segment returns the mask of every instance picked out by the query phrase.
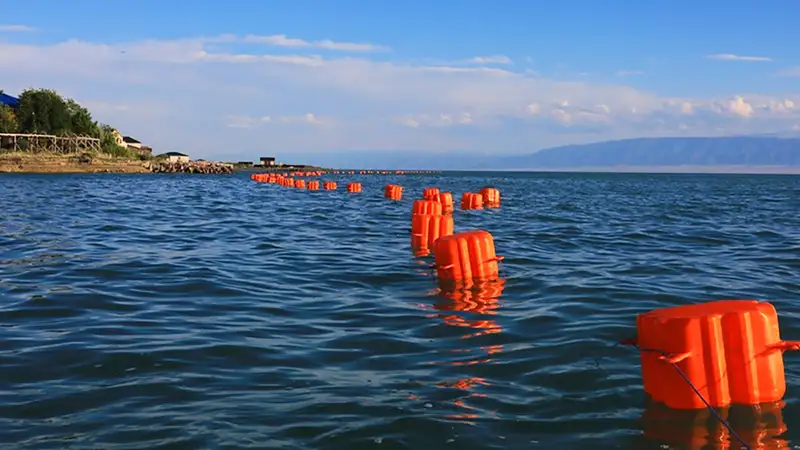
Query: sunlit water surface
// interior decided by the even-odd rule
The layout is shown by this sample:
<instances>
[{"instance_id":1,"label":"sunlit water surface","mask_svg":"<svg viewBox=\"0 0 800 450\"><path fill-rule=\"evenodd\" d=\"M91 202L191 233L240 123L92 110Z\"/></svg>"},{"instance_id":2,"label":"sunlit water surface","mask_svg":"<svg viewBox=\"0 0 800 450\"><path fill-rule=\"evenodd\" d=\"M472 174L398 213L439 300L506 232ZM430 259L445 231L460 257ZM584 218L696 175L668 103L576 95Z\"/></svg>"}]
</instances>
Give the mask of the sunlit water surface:
<instances>
[{"instance_id":1,"label":"sunlit water surface","mask_svg":"<svg viewBox=\"0 0 800 450\"><path fill-rule=\"evenodd\" d=\"M329 176L339 182L339 192L307 192L254 182L242 173L232 176L166 175L2 175L0 186L0 444L7 448L188 449L256 448L389 449L668 448L688 448L726 434L712 420L692 426L696 417L670 418L645 405L637 351L615 343L635 334L635 315L655 308L725 298L753 298L771 301L780 313L783 339L800 339L800 179L793 176L473 173L402 176ZM428 258L415 258L409 245L410 207L424 187L435 186L459 195L487 185L498 186L504 199L501 209L455 213L456 231L485 228L495 236L504 282L486 293L440 294ZM800 441L800 356L786 353L786 403L771 409L771 418L738 424L738 433L780 449ZM386 182L404 185L405 200L392 203L381 196ZM343 188L348 180L362 181L364 193L348 194Z\"/></svg>"}]
</instances>

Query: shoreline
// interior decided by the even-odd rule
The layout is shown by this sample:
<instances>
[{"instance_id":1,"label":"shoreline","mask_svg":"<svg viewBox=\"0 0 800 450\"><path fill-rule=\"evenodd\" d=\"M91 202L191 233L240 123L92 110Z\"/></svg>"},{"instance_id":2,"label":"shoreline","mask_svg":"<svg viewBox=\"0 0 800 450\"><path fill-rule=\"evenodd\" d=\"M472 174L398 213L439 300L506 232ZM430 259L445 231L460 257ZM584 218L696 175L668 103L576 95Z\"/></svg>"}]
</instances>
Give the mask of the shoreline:
<instances>
[{"instance_id":1,"label":"shoreline","mask_svg":"<svg viewBox=\"0 0 800 450\"><path fill-rule=\"evenodd\" d=\"M131 174L158 173L231 174L238 172L259 172L266 173L294 171L335 170L334 169L302 165L289 165L278 167L238 167L234 164L206 161L174 162L146 160L134 160L106 155L32 153L0 153L0 173L39 174L70 174L93 173ZM700 174L779 175L800 175L800 166L750 166L728 165L711 166L705 165L677 165L675 166L598 166L545 168L483 169L476 171L484 172L529 173L609 173L632 174ZM448 171L446 172L476 172L474 168ZM441 169L422 172L441 173ZM346 169L338 169L347 173Z\"/></svg>"},{"instance_id":2,"label":"shoreline","mask_svg":"<svg viewBox=\"0 0 800 450\"><path fill-rule=\"evenodd\" d=\"M123 174L185 173L204 174L229 174L234 173L233 167L221 163L192 161L188 162L174 162L131 159L114 157L109 155L86 155L72 154L64 155L40 153L0 153L0 173L39 174L73 174L96 173Z\"/></svg>"},{"instance_id":3,"label":"shoreline","mask_svg":"<svg viewBox=\"0 0 800 450\"><path fill-rule=\"evenodd\" d=\"M85 157L78 155L23 154L17 153L8 153L0 155L0 173L42 174L61 173L148 173L152 172L144 166L145 161L99 156Z\"/></svg>"}]
</instances>

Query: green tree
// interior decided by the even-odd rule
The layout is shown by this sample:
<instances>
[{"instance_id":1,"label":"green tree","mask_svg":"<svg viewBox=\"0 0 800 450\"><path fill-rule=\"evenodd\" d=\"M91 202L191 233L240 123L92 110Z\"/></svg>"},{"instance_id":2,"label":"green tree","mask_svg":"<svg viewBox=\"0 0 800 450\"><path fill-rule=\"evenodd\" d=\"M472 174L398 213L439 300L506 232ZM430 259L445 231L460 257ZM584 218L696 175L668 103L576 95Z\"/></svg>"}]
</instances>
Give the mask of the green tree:
<instances>
[{"instance_id":1,"label":"green tree","mask_svg":"<svg viewBox=\"0 0 800 450\"><path fill-rule=\"evenodd\" d=\"M17 133L19 129L19 124L15 113L13 109L7 105L0 105L0 133Z\"/></svg>"},{"instance_id":2,"label":"green tree","mask_svg":"<svg viewBox=\"0 0 800 450\"><path fill-rule=\"evenodd\" d=\"M66 102L67 110L70 117L70 132L75 135L88 137L101 138L101 133L98 124L93 120L90 112L72 99L67 99Z\"/></svg>"},{"instance_id":3,"label":"green tree","mask_svg":"<svg viewBox=\"0 0 800 450\"><path fill-rule=\"evenodd\" d=\"M71 118L67 104L61 96L53 90L45 89L27 89L20 94L19 99L20 104L16 111L21 133L64 135L71 131Z\"/></svg>"},{"instance_id":4,"label":"green tree","mask_svg":"<svg viewBox=\"0 0 800 450\"><path fill-rule=\"evenodd\" d=\"M47 89L29 89L22 92L19 97L20 104L17 111L17 116L22 133L49 134L62 136L67 135L73 135L100 138L100 131L97 123L93 120L90 112L73 100L61 97L56 91Z\"/></svg>"},{"instance_id":5,"label":"green tree","mask_svg":"<svg viewBox=\"0 0 800 450\"><path fill-rule=\"evenodd\" d=\"M19 96L19 107L14 110L10 108L0 109L0 132L11 132L6 130L13 130L20 133L37 134L47 134L59 136L75 136L100 138L102 152L115 156L135 158L140 157L139 153L117 144L113 127L105 124L99 124L93 120L91 113L72 99L60 96L56 91L48 89L31 89L24 90Z\"/></svg>"}]
</instances>

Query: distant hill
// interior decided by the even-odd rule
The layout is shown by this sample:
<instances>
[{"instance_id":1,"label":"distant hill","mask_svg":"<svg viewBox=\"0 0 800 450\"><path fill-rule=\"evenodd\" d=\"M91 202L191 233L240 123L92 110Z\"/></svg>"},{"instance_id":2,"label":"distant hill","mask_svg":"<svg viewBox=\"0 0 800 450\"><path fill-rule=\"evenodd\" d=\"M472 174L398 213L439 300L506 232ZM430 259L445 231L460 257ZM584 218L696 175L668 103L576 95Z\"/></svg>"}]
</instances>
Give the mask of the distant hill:
<instances>
[{"instance_id":1,"label":"distant hill","mask_svg":"<svg viewBox=\"0 0 800 450\"><path fill-rule=\"evenodd\" d=\"M603 170L616 171L645 170L729 172L758 167L791 168L791 172L800 172L800 134L783 134L733 137L655 138L641 138L557 147L521 155L504 155L501 148L495 153L480 153L456 150L437 152L406 149L365 151L291 152L278 158L291 162L341 168L364 168L454 170ZM250 159L248 155L228 155L227 158Z\"/></svg>"},{"instance_id":2,"label":"distant hill","mask_svg":"<svg viewBox=\"0 0 800 450\"><path fill-rule=\"evenodd\" d=\"M570 145L542 150L531 154L496 158L492 169L549 169L617 167L621 166L634 167L639 166L658 167L681 166L767 166L800 167L800 137L749 136L734 137L649 138L642 138L603 142L581 145Z\"/></svg>"}]
</instances>

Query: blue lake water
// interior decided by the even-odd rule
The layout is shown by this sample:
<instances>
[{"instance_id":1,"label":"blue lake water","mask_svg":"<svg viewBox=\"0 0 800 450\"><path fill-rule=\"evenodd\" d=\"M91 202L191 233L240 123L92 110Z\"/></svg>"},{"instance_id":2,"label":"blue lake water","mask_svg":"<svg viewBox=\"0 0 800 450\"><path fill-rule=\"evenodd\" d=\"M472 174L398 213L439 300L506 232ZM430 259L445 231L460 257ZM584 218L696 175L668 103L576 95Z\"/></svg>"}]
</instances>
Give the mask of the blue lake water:
<instances>
[{"instance_id":1,"label":"blue lake water","mask_svg":"<svg viewBox=\"0 0 800 450\"><path fill-rule=\"evenodd\" d=\"M614 344L635 334L635 315L657 308L725 298L753 298L772 302L780 314L782 338L800 340L800 176L736 175L450 173L431 175L325 176L339 182L339 192L307 192L251 181L246 172L230 176L168 175L0 175L0 444L3 448L190 449L278 448L357 449L701 448L699 443L720 433L713 420L691 426L693 419L647 421L655 413L645 402L637 351ZM488 296L438 293L429 258L415 258L409 245L410 207L425 187L438 187L459 196L489 184L499 188L504 199L501 209L454 213L456 230L485 229L494 235L504 281ZM780 449L800 443L800 353L785 354L788 394L766 419L739 423L737 432ZM402 184L406 195L400 203L383 199L384 184ZM348 194L344 188L347 180L362 181L364 193ZM678 441L672 447L658 435Z\"/></svg>"}]
</instances>

